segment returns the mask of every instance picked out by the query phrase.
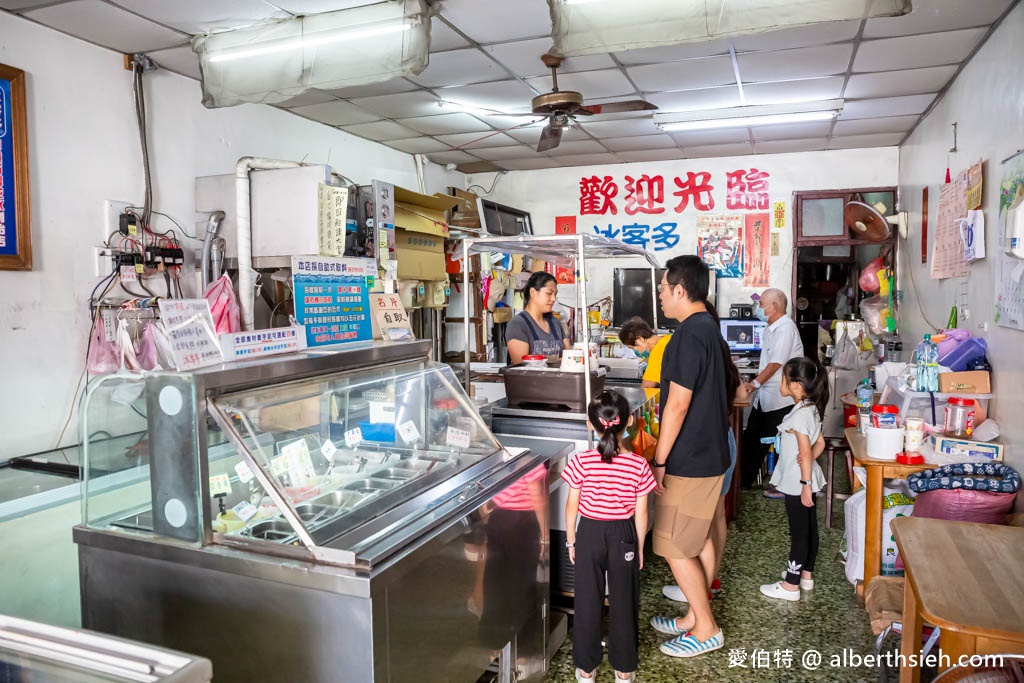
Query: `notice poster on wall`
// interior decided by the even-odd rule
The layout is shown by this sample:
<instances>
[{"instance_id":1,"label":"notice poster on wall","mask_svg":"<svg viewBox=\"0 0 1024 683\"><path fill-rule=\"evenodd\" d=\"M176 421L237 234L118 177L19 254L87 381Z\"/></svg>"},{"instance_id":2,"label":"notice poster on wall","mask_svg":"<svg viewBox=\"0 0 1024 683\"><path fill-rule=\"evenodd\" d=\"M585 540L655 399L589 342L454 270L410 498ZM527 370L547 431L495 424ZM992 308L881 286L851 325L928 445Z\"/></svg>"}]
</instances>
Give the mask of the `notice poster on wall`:
<instances>
[{"instance_id":1,"label":"notice poster on wall","mask_svg":"<svg viewBox=\"0 0 1024 683\"><path fill-rule=\"evenodd\" d=\"M742 278L744 274L744 248L742 236L745 219L743 214L705 214L697 217L698 256L721 278Z\"/></svg>"},{"instance_id":2,"label":"notice poster on wall","mask_svg":"<svg viewBox=\"0 0 1024 683\"><path fill-rule=\"evenodd\" d=\"M573 215L574 216L557 216L555 219L555 235L563 235L576 234L577 224L577 216Z\"/></svg>"},{"instance_id":3,"label":"notice poster on wall","mask_svg":"<svg viewBox=\"0 0 1024 683\"><path fill-rule=\"evenodd\" d=\"M770 261L769 214L765 213L745 214L745 226L744 235L746 258L745 286L759 288L769 286Z\"/></svg>"},{"instance_id":4,"label":"notice poster on wall","mask_svg":"<svg viewBox=\"0 0 1024 683\"><path fill-rule=\"evenodd\" d=\"M957 219L966 217L967 172L963 171L953 182L944 184L940 187L939 206L931 257L930 276L934 279L966 276L970 268L964 258L964 250Z\"/></svg>"},{"instance_id":5,"label":"notice poster on wall","mask_svg":"<svg viewBox=\"0 0 1024 683\"><path fill-rule=\"evenodd\" d=\"M311 347L371 339L372 333L369 304L369 291L373 286L377 270L375 262L371 259L306 256L292 256L293 286L296 319L306 329L306 346Z\"/></svg>"},{"instance_id":6,"label":"notice poster on wall","mask_svg":"<svg viewBox=\"0 0 1024 683\"><path fill-rule=\"evenodd\" d=\"M1002 162L1002 178L1000 188L999 240L995 255L996 261L995 293L996 305L995 321L998 325L1024 331L1024 260L1008 252L1013 249L1018 251L1020 242L1024 239L1024 151Z\"/></svg>"}]
</instances>

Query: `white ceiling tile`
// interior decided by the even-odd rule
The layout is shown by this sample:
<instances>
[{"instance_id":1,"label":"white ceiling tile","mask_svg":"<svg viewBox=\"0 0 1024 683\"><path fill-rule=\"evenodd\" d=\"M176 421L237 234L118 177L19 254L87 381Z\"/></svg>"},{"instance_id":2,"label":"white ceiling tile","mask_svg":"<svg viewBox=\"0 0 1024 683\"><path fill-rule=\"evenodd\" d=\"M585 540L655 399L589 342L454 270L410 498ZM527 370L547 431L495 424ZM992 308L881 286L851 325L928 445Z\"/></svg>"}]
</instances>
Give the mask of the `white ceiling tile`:
<instances>
[{"instance_id":1,"label":"white ceiling tile","mask_svg":"<svg viewBox=\"0 0 1024 683\"><path fill-rule=\"evenodd\" d=\"M249 26L270 20L288 18L290 13L275 8L271 3L248 0L218 0L214 3L207 0L175 0L171 2L164 0L112 0L115 4L158 23L175 28L189 34L200 34Z\"/></svg>"},{"instance_id":2,"label":"white ceiling tile","mask_svg":"<svg viewBox=\"0 0 1024 683\"><path fill-rule=\"evenodd\" d=\"M377 0L270 0L274 5L294 15L305 15L336 11L374 4Z\"/></svg>"},{"instance_id":3,"label":"white ceiling tile","mask_svg":"<svg viewBox=\"0 0 1024 683\"><path fill-rule=\"evenodd\" d=\"M556 168L560 166L555 160L545 157L537 157L533 158L524 158L503 160L494 162L498 165L508 170L532 170L539 169Z\"/></svg>"},{"instance_id":4,"label":"white ceiling tile","mask_svg":"<svg viewBox=\"0 0 1024 683\"><path fill-rule=\"evenodd\" d=\"M148 52L188 43L189 36L154 23L113 5L97 0L78 0L73 2L36 9L23 13L29 18L42 24L85 40L121 52Z\"/></svg>"},{"instance_id":5,"label":"white ceiling tile","mask_svg":"<svg viewBox=\"0 0 1024 683\"><path fill-rule=\"evenodd\" d=\"M551 32L551 22L549 8L545 0L516 0L512 2L505 0L445 0L441 14L447 21L478 43L492 43L548 36Z\"/></svg>"},{"instance_id":6,"label":"white ceiling tile","mask_svg":"<svg viewBox=\"0 0 1024 683\"><path fill-rule=\"evenodd\" d=\"M825 76L846 73L853 50L852 43L784 50L744 53L737 56L740 76L744 82L766 82Z\"/></svg>"},{"instance_id":7,"label":"white ceiling tile","mask_svg":"<svg viewBox=\"0 0 1024 683\"><path fill-rule=\"evenodd\" d=\"M480 159L466 152L460 151L447 151L445 152L429 153L428 158L435 163L444 164L453 163L457 164L462 163L470 163L480 161Z\"/></svg>"},{"instance_id":8,"label":"white ceiling tile","mask_svg":"<svg viewBox=\"0 0 1024 683\"><path fill-rule=\"evenodd\" d=\"M757 154L766 154L789 153L818 151L826 149L828 142L827 138L820 138L758 142L755 147Z\"/></svg>"},{"instance_id":9,"label":"white ceiling tile","mask_svg":"<svg viewBox=\"0 0 1024 683\"><path fill-rule=\"evenodd\" d=\"M772 83L760 83L744 84L744 91L746 105L759 105L784 104L835 99L840 97L845 79L844 75L830 77L783 81Z\"/></svg>"},{"instance_id":10,"label":"white ceiling tile","mask_svg":"<svg viewBox=\"0 0 1024 683\"><path fill-rule=\"evenodd\" d=\"M48 4L52 4L54 0L0 0L0 9L14 12L27 9L38 6Z\"/></svg>"},{"instance_id":11,"label":"white ceiling tile","mask_svg":"<svg viewBox=\"0 0 1024 683\"><path fill-rule=\"evenodd\" d=\"M705 145L739 143L750 141L750 136L747 128L731 128L727 129L671 133L670 135L676 142L678 146L684 148L695 145Z\"/></svg>"},{"instance_id":12,"label":"white ceiling tile","mask_svg":"<svg viewBox=\"0 0 1024 683\"><path fill-rule=\"evenodd\" d=\"M478 156L484 159L493 161L511 159L531 158L539 156L534 148L524 145L515 145L500 147L474 149L474 155Z\"/></svg>"},{"instance_id":13,"label":"white ceiling tile","mask_svg":"<svg viewBox=\"0 0 1024 683\"><path fill-rule=\"evenodd\" d=\"M301 116L335 126L340 126L371 122L381 119L378 115L363 110L345 101L335 100L335 101L291 108L291 111Z\"/></svg>"},{"instance_id":14,"label":"white ceiling tile","mask_svg":"<svg viewBox=\"0 0 1024 683\"><path fill-rule=\"evenodd\" d=\"M653 64L729 54L729 43L727 39L719 39L717 40L682 44L670 46L646 48L614 53L616 58L624 65Z\"/></svg>"},{"instance_id":15,"label":"white ceiling tile","mask_svg":"<svg viewBox=\"0 0 1024 683\"><path fill-rule=\"evenodd\" d=\"M646 135L626 137L608 138L601 138L601 143L610 150L616 152L656 149L676 149L676 142L668 134L655 134L653 135Z\"/></svg>"},{"instance_id":16,"label":"white ceiling tile","mask_svg":"<svg viewBox=\"0 0 1024 683\"><path fill-rule=\"evenodd\" d=\"M417 132L391 121L376 121L378 122L365 123L342 127L342 129L355 135L372 140L381 141L404 139L416 136Z\"/></svg>"},{"instance_id":17,"label":"white ceiling tile","mask_svg":"<svg viewBox=\"0 0 1024 683\"><path fill-rule=\"evenodd\" d=\"M750 143L736 144L714 145L682 147L682 150L685 157L690 158L701 158L748 155L753 153L753 145Z\"/></svg>"},{"instance_id":18,"label":"white ceiling tile","mask_svg":"<svg viewBox=\"0 0 1024 683\"><path fill-rule=\"evenodd\" d=\"M737 36L733 40L735 48L739 52L783 49L814 46L851 40L855 38L860 26L860 20L823 22L768 32Z\"/></svg>"},{"instance_id":19,"label":"white ceiling tile","mask_svg":"<svg viewBox=\"0 0 1024 683\"><path fill-rule=\"evenodd\" d=\"M734 85L720 87L650 94L646 96L647 100L656 105L664 112L673 112L694 111L734 107L741 105L738 86Z\"/></svg>"},{"instance_id":20,"label":"white ceiling tile","mask_svg":"<svg viewBox=\"0 0 1024 683\"><path fill-rule=\"evenodd\" d=\"M516 145L516 140L502 133L497 133L492 131L490 135L486 132L464 133L449 135L440 135L436 138L452 147L456 147L467 150L472 149L475 155L478 149L485 148L506 147Z\"/></svg>"},{"instance_id":21,"label":"white ceiling tile","mask_svg":"<svg viewBox=\"0 0 1024 683\"><path fill-rule=\"evenodd\" d=\"M599 116L580 118L583 129L596 137L648 136L656 134L660 131L654 124L651 117L619 120L603 120Z\"/></svg>"},{"instance_id":22,"label":"white ceiling tile","mask_svg":"<svg viewBox=\"0 0 1024 683\"><path fill-rule=\"evenodd\" d=\"M198 58L189 45L166 49L148 52L148 56L156 62L160 67L197 80L201 77Z\"/></svg>"},{"instance_id":23,"label":"white ceiling tile","mask_svg":"<svg viewBox=\"0 0 1024 683\"><path fill-rule=\"evenodd\" d=\"M531 126L507 131L508 135L521 142L534 147L538 144L543 126ZM588 141L593 139L580 127L571 127L563 130L562 137L562 145L569 141Z\"/></svg>"},{"instance_id":24,"label":"white ceiling tile","mask_svg":"<svg viewBox=\"0 0 1024 683\"><path fill-rule=\"evenodd\" d=\"M873 38L947 31L976 26L986 26L992 23L1012 4L1013 0L971 0L967 3L963 0L927 0L927 2L914 1L912 13L899 17L884 17L869 19L866 24L863 38Z\"/></svg>"},{"instance_id":25,"label":"white ceiling tile","mask_svg":"<svg viewBox=\"0 0 1024 683\"><path fill-rule=\"evenodd\" d=\"M780 125L774 126L757 126L752 128L755 142L792 139L823 138L828 135L833 125L831 121L809 123Z\"/></svg>"},{"instance_id":26,"label":"white ceiling tile","mask_svg":"<svg viewBox=\"0 0 1024 683\"><path fill-rule=\"evenodd\" d=\"M618 68L559 75L559 88L563 90L576 91L582 93L585 104L590 104L592 99L631 95L635 92L633 87L623 73ZM552 85L549 77L527 78L527 83L542 93L550 91Z\"/></svg>"},{"instance_id":27,"label":"white ceiling tile","mask_svg":"<svg viewBox=\"0 0 1024 683\"><path fill-rule=\"evenodd\" d=\"M855 136L833 137L830 142L829 149L849 149L866 147L895 146L899 144L904 136L903 132L892 134L859 135Z\"/></svg>"},{"instance_id":28,"label":"white ceiling tile","mask_svg":"<svg viewBox=\"0 0 1024 683\"><path fill-rule=\"evenodd\" d=\"M335 101L337 98L329 92L316 89L312 89L274 106L281 108L289 108Z\"/></svg>"},{"instance_id":29,"label":"white ceiling tile","mask_svg":"<svg viewBox=\"0 0 1024 683\"><path fill-rule=\"evenodd\" d=\"M617 156L625 162L647 162L682 159L684 155L682 151L674 147L671 149L656 149L618 152Z\"/></svg>"},{"instance_id":30,"label":"white ceiling tile","mask_svg":"<svg viewBox=\"0 0 1024 683\"><path fill-rule=\"evenodd\" d=\"M346 87L330 91L336 97L346 99L365 97L374 97L409 92L419 88L416 84L400 77L377 83Z\"/></svg>"},{"instance_id":31,"label":"white ceiling tile","mask_svg":"<svg viewBox=\"0 0 1024 683\"><path fill-rule=\"evenodd\" d=\"M430 36L430 49L431 53L463 48L470 46L469 42L455 31L438 16L432 17Z\"/></svg>"},{"instance_id":32,"label":"white ceiling tile","mask_svg":"<svg viewBox=\"0 0 1024 683\"><path fill-rule=\"evenodd\" d=\"M862 100L846 100L839 119L844 120L906 115L922 113L935 97L935 94L926 94L897 97Z\"/></svg>"},{"instance_id":33,"label":"white ceiling tile","mask_svg":"<svg viewBox=\"0 0 1024 683\"><path fill-rule=\"evenodd\" d=\"M594 154L578 154L555 157L560 166L567 167L601 165L623 163L616 155L609 153L596 153Z\"/></svg>"},{"instance_id":34,"label":"white ceiling tile","mask_svg":"<svg viewBox=\"0 0 1024 683\"><path fill-rule=\"evenodd\" d=\"M852 120L840 120L836 122L832 132L833 136L849 136L867 134L890 133L906 133L920 118L917 114L907 116L901 116Z\"/></svg>"},{"instance_id":35,"label":"white ceiling tile","mask_svg":"<svg viewBox=\"0 0 1024 683\"><path fill-rule=\"evenodd\" d=\"M852 99L861 99L937 92L945 86L957 71L957 65L949 65L917 69L859 74L851 75L846 87L845 97Z\"/></svg>"},{"instance_id":36,"label":"white ceiling tile","mask_svg":"<svg viewBox=\"0 0 1024 683\"><path fill-rule=\"evenodd\" d=\"M564 137L561 143L558 147L544 153L552 157L573 154L581 154L604 153L607 151L599 142L592 140L566 141Z\"/></svg>"},{"instance_id":37,"label":"white ceiling tile","mask_svg":"<svg viewBox=\"0 0 1024 683\"><path fill-rule=\"evenodd\" d=\"M686 90L726 85L736 81L731 59L727 57L713 57L704 59L627 67L627 71L640 90L646 92Z\"/></svg>"},{"instance_id":38,"label":"white ceiling tile","mask_svg":"<svg viewBox=\"0 0 1024 683\"><path fill-rule=\"evenodd\" d=\"M410 154L423 154L447 151L451 146L429 137L417 137L413 138L388 141L385 145Z\"/></svg>"},{"instance_id":39,"label":"white ceiling tile","mask_svg":"<svg viewBox=\"0 0 1024 683\"><path fill-rule=\"evenodd\" d=\"M507 78L506 72L492 60L475 47L430 54L428 67L420 75L407 77L412 81L426 87L452 86L491 81Z\"/></svg>"},{"instance_id":40,"label":"white ceiling tile","mask_svg":"<svg viewBox=\"0 0 1024 683\"><path fill-rule=\"evenodd\" d=\"M397 119L399 123L413 130L429 135L482 132L492 130L490 126L471 115L464 113L453 113L430 116Z\"/></svg>"},{"instance_id":41,"label":"white ceiling tile","mask_svg":"<svg viewBox=\"0 0 1024 683\"><path fill-rule=\"evenodd\" d=\"M960 63L967 57L986 32L984 28L957 31L864 41L860 45L854 64L853 72L863 72L884 71Z\"/></svg>"},{"instance_id":42,"label":"white ceiling tile","mask_svg":"<svg viewBox=\"0 0 1024 683\"><path fill-rule=\"evenodd\" d=\"M361 108L388 118L410 118L418 116L427 116L441 112L437 97L425 91L420 90L412 92L370 97L351 98L350 102Z\"/></svg>"},{"instance_id":43,"label":"white ceiling tile","mask_svg":"<svg viewBox=\"0 0 1024 683\"><path fill-rule=\"evenodd\" d=\"M552 42L549 37L531 40L503 43L488 46L484 49L516 75L522 77L550 76L550 69L543 65L540 57L550 49ZM559 68L559 74L616 67L608 53L567 58Z\"/></svg>"},{"instance_id":44,"label":"white ceiling tile","mask_svg":"<svg viewBox=\"0 0 1024 683\"><path fill-rule=\"evenodd\" d=\"M531 99L534 95L533 91L520 81L511 79L478 84L434 89L439 98L450 101L491 110L513 112L518 111L529 112Z\"/></svg>"}]
</instances>

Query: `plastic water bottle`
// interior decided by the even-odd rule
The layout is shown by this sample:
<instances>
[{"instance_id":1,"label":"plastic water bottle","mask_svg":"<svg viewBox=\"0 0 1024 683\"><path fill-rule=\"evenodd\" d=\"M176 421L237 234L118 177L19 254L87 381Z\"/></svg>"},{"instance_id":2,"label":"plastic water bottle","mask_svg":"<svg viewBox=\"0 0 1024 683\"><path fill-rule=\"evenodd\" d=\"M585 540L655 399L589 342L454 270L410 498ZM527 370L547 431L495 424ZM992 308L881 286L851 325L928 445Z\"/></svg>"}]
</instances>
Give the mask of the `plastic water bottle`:
<instances>
[{"instance_id":1,"label":"plastic water bottle","mask_svg":"<svg viewBox=\"0 0 1024 683\"><path fill-rule=\"evenodd\" d=\"M863 435L866 431L866 427L868 423L873 399L873 391L870 378L863 378L856 389L856 397L858 412L858 431Z\"/></svg>"},{"instance_id":2,"label":"plastic water bottle","mask_svg":"<svg viewBox=\"0 0 1024 683\"><path fill-rule=\"evenodd\" d=\"M923 392L938 392L938 353L937 346L931 340L931 334L925 334L923 341L919 343L916 351L917 361L916 375L917 379L917 390Z\"/></svg>"}]
</instances>

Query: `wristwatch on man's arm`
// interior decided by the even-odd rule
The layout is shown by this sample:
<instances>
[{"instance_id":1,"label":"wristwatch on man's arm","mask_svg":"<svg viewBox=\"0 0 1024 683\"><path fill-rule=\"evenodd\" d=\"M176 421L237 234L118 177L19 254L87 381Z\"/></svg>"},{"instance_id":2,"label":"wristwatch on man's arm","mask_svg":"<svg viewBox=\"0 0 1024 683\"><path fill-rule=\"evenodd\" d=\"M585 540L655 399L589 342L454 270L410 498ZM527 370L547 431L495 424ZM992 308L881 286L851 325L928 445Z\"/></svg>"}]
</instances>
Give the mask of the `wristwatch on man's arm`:
<instances>
[{"instance_id":1,"label":"wristwatch on man's arm","mask_svg":"<svg viewBox=\"0 0 1024 683\"><path fill-rule=\"evenodd\" d=\"M760 389L762 385L760 381L755 377L752 381L752 384L755 389Z\"/></svg>"}]
</instances>

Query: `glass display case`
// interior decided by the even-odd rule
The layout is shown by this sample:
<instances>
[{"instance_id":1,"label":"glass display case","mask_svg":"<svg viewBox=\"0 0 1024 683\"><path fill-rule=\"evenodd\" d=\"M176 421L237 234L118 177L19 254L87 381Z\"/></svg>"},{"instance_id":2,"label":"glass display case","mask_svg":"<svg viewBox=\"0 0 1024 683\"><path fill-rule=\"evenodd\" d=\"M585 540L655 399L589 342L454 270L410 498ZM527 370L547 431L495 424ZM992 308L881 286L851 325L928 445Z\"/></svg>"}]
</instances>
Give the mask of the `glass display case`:
<instances>
[{"instance_id":1,"label":"glass display case","mask_svg":"<svg viewBox=\"0 0 1024 683\"><path fill-rule=\"evenodd\" d=\"M76 528L84 626L209 656L222 680L254 680L265 666L286 661L292 680L338 680L338 667L362 681L402 680L428 660L450 670L446 680L473 680L492 664L488 651L543 659L547 617L548 505L546 494L516 495L517 489L544 491L557 460L567 457L571 447L563 442L498 443L448 366L429 361L430 341L355 344L185 372L157 372L142 377L110 376L90 384L82 406L83 466L83 524ZM246 658L234 657L200 635L213 624L226 624L248 647ZM504 579L483 589L498 566L517 565L503 554L508 548L533 549L516 581ZM483 590L486 620L468 607ZM428 641L414 659L393 659L389 652L410 652ZM530 502L528 509L505 511L506 500ZM292 624L321 623L315 633ZM281 631L295 647L282 652ZM476 639L466 627L479 622Z\"/></svg>"}]
</instances>

